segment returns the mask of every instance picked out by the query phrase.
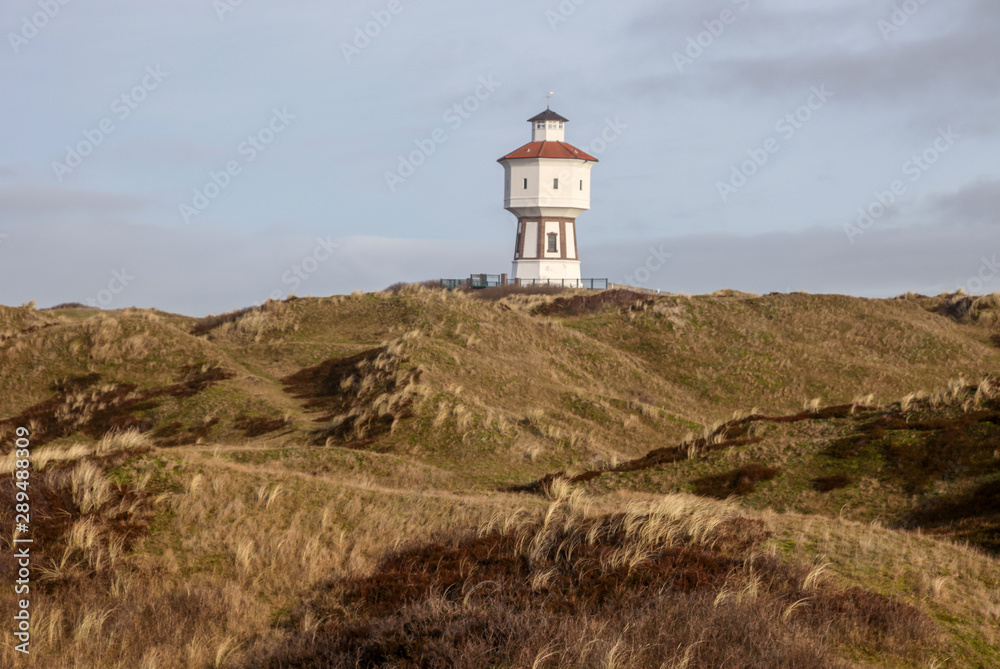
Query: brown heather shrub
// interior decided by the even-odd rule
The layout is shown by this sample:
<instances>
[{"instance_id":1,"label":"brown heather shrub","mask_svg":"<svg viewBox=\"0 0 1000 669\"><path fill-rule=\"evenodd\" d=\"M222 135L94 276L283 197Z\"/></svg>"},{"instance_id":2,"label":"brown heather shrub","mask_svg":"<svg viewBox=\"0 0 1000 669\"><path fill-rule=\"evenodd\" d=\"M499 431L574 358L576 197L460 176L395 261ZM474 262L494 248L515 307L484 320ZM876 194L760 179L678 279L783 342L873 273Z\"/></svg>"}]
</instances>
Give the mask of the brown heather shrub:
<instances>
[{"instance_id":1,"label":"brown heather shrub","mask_svg":"<svg viewBox=\"0 0 1000 669\"><path fill-rule=\"evenodd\" d=\"M199 422L186 427L181 423L176 421L159 428L151 435L158 447L174 447L184 445L201 443L209 438L213 430L220 422L219 417L205 417Z\"/></svg>"},{"instance_id":2,"label":"brown heather shrub","mask_svg":"<svg viewBox=\"0 0 1000 669\"><path fill-rule=\"evenodd\" d=\"M767 536L760 522L741 517L724 504L675 494L653 504L632 505L625 513L590 515L575 497L557 499L543 515L513 514L485 524L479 531L413 546L387 556L371 576L330 581L296 617L325 621L306 633L297 634L248 665L256 667L444 667L478 669L489 666L522 667L623 667L846 668L853 666L838 658L833 648L847 639L877 651L917 660L935 633L927 616L910 605L859 589L838 590L816 576L820 571L785 561L760 547Z\"/></svg>"},{"instance_id":3,"label":"brown heather shrub","mask_svg":"<svg viewBox=\"0 0 1000 669\"><path fill-rule=\"evenodd\" d=\"M905 521L906 526L936 530L940 529L962 541L966 541L995 555L1000 555L1000 479L984 483L965 493L937 497L925 503L913 511Z\"/></svg>"},{"instance_id":4,"label":"brown heather shrub","mask_svg":"<svg viewBox=\"0 0 1000 669\"><path fill-rule=\"evenodd\" d=\"M545 285L533 286L518 286L511 284L507 285L481 289L468 290L470 296L477 299L489 301L497 301L510 296L528 296L532 295L547 296L552 296L564 294L572 290L558 286L549 286Z\"/></svg>"},{"instance_id":5,"label":"brown heather shrub","mask_svg":"<svg viewBox=\"0 0 1000 669\"><path fill-rule=\"evenodd\" d=\"M847 460L867 454L881 456L886 461L885 474L898 481L906 493L916 494L924 491L934 482L962 475L985 475L1000 469L993 454L1000 446L1000 415L995 399L985 401L987 409L967 412L945 406L930 415L926 406L916 415L913 411L905 418L898 415L886 414L859 425L855 434L832 441L822 453L835 459Z\"/></svg>"},{"instance_id":6,"label":"brown heather shrub","mask_svg":"<svg viewBox=\"0 0 1000 669\"><path fill-rule=\"evenodd\" d=\"M244 414L237 417L234 422L234 427L244 432L245 437L251 438L274 432L288 426L290 424L288 420L284 418L269 419L264 417L252 417Z\"/></svg>"},{"instance_id":7,"label":"brown heather shrub","mask_svg":"<svg viewBox=\"0 0 1000 669\"><path fill-rule=\"evenodd\" d=\"M608 465L602 469L586 471L571 477L562 471L548 474L542 478L527 484L511 486L504 490L512 492L546 493L554 481L566 479L571 483L587 482L608 472L626 472L639 471L685 460L693 459L706 452L716 450L723 450L736 446L743 446L761 441L761 437L756 435L755 420L783 420L763 418L755 415L736 419L728 423L721 423L705 428L701 437L692 437L680 445L655 449L641 457ZM798 419L804 420L809 414L802 414Z\"/></svg>"},{"instance_id":8,"label":"brown heather shrub","mask_svg":"<svg viewBox=\"0 0 1000 669\"><path fill-rule=\"evenodd\" d=\"M70 302L68 303L64 303L58 304L49 308L48 310L73 309L85 309L89 307L83 303L75 302Z\"/></svg>"},{"instance_id":9,"label":"brown heather shrub","mask_svg":"<svg viewBox=\"0 0 1000 669\"><path fill-rule=\"evenodd\" d=\"M847 487L853 483L853 479L849 476L845 474L839 474L830 476L818 477L812 480L813 485L815 490L823 493Z\"/></svg>"},{"instance_id":10,"label":"brown heather shrub","mask_svg":"<svg viewBox=\"0 0 1000 669\"><path fill-rule=\"evenodd\" d=\"M657 301L648 296L632 291L621 289L614 289L595 294L577 295L572 297L560 298L537 308L536 313L543 315L571 316L599 312L609 307L632 309L638 305L640 308L651 306Z\"/></svg>"},{"instance_id":11,"label":"brown heather shrub","mask_svg":"<svg viewBox=\"0 0 1000 669\"><path fill-rule=\"evenodd\" d=\"M721 499L725 499L731 496L744 496L754 491L757 483L773 479L779 473L779 469L767 467L756 463L750 463L729 472L707 476L697 479L693 482L696 494Z\"/></svg>"}]
</instances>

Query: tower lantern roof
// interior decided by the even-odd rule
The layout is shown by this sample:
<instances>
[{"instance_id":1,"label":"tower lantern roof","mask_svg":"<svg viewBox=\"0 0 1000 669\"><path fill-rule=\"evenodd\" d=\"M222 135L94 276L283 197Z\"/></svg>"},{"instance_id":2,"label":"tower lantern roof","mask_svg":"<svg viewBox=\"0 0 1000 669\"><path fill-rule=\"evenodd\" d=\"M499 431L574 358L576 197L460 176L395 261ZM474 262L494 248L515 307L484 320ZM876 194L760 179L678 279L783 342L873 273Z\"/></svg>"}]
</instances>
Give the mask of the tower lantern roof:
<instances>
[{"instance_id":1,"label":"tower lantern roof","mask_svg":"<svg viewBox=\"0 0 1000 669\"><path fill-rule=\"evenodd\" d=\"M546 109L545 111L527 120L532 123L547 121L569 122L569 120L550 109Z\"/></svg>"},{"instance_id":2,"label":"tower lantern roof","mask_svg":"<svg viewBox=\"0 0 1000 669\"><path fill-rule=\"evenodd\" d=\"M531 142L504 156L499 161L523 159L566 159L587 161L596 163L598 159L565 142L565 125L569 120L548 108L544 111L528 120L532 125L532 137Z\"/></svg>"}]
</instances>

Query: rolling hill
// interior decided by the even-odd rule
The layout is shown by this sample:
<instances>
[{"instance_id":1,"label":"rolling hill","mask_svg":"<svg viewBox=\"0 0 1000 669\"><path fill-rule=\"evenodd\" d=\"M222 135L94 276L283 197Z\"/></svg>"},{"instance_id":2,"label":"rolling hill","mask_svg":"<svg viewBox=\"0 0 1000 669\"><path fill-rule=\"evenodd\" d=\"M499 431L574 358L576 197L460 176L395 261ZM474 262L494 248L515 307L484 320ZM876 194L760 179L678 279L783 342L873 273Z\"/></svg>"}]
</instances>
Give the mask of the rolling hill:
<instances>
[{"instance_id":1,"label":"rolling hill","mask_svg":"<svg viewBox=\"0 0 1000 669\"><path fill-rule=\"evenodd\" d=\"M413 286L387 292L282 301L202 319L150 310L0 308L1 516L14 525L15 430L31 432L32 654L26 663L9 642L2 661L42 667L570 666L985 667L1000 665L1000 299L952 295L878 300L803 294L758 296L729 291L703 296L489 290L468 293ZM17 565L5 549L0 569L12 581ZM0 614L13 617L15 603L7 599Z\"/></svg>"}]
</instances>

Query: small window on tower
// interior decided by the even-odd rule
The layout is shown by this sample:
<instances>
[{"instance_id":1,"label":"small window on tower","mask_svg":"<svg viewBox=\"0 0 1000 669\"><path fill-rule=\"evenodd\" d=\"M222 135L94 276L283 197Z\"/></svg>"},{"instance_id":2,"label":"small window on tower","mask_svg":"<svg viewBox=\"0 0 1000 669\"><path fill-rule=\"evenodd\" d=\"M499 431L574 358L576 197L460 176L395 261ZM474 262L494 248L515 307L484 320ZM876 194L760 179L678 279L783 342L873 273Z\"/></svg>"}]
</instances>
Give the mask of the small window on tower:
<instances>
[{"instance_id":1,"label":"small window on tower","mask_svg":"<svg viewBox=\"0 0 1000 669\"><path fill-rule=\"evenodd\" d=\"M553 189L558 189L559 187L559 179L557 178L554 179L554 184Z\"/></svg>"},{"instance_id":2,"label":"small window on tower","mask_svg":"<svg viewBox=\"0 0 1000 669\"><path fill-rule=\"evenodd\" d=\"M558 237L557 233L550 233L547 235L548 243L548 248L547 252L552 253L558 253Z\"/></svg>"},{"instance_id":3,"label":"small window on tower","mask_svg":"<svg viewBox=\"0 0 1000 669\"><path fill-rule=\"evenodd\" d=\"M580 180L580 189L582 192L583 188L583 180Z\"/></svg>"},{"instance_id":4,"label":"small window on tower","mask_svg":"<svg viewBox=\"0 0 1000 669\"><path fill-rule=\"evenodd\" d=\"M544 123L537 123L537 129L544 129Z\"/></svg>"},{"instance_id":5,"label":"small window on tower","mask_svg":"<svg viewBox=\"0 0 1000 669\"><path fill-rule=\"evenodd\" d=\"M524 178L523 183L523 188L526 190L528 187L528 179L526 178Z\"/></svg>"}]
</instances>

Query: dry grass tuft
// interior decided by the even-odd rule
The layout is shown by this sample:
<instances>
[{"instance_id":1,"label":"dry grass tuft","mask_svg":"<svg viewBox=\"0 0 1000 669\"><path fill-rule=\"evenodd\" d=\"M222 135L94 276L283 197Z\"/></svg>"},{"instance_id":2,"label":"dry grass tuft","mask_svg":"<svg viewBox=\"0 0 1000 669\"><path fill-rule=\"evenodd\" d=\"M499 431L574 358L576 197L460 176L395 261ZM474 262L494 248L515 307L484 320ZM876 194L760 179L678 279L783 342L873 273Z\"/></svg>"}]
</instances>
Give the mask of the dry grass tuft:
<instances>
[{"instance_id":1,"label":"dry grass tuft","mask_svg":"<svg viewBox=\"0 0 1000 669\"><path fill-rule=\"evenodd\" d=\"M74 469L70 478L73 503L85 514L101 507L111 499L111 483L104 475L103 471L90 462L82 462Z\"/></svg>"},{"instance_id":2,"label":"dry grass tuft","mask_svg":"<svg viewBox=\"0 0 1000 669\"><path fill-rule=\"evenodd\" d=\"M94 451L95 455L101 456L118 452L133 452L146 450L152 448L154 444L147 433L143 433L135 429L114 430L106 434L97 444Z\"/></svg>"},{"instance_id":3,"label":"dry grass tuft","mask_svg":"<svg viewBox=\"0 0 1000 669\"><path fill-rule=\"evenodd\" d=\"M305 399L307 408L323 411L325 415L316 420L328 421L327 425L314 431L313 436L318 443L333 441L357 442L370 439L393 430L399 421L412 416L410 408L415 398L421 395L420 380L422 373L419 367L405 368L404 348L414 337L410 336L388 342L384 346L344 358L327 361L318 366L307 368L283 379L286 391L301 399ZM468 428L472 417L464 414L465 408L458 404L452 409L460 429ZM440 412L435 420L439 425L448 418Z\"/></svg>"},{"instance_id":4,"label":"dry grass tuft","mask_svg":"<svg viewBox=\"0 0 1000 669\"><path fill-rule=\"evenodd\" d=\"M329 619L309 634L295 635L252 666L265 667L322 665L332 667L416 665L480 668L487 657L490 665L599 667L680 666L704 667L727 666L737 656L741 667L849 667L833 649L845 637L898 658L919 659L934 635L930 621L912 606L859 589L838 590L822 578L826 565L813 568L786 563L760 548L766 536L758 522L741 517L731 506L677 494L655 503L633 504L624 512L604 516L559 498L541 515L522 511L492 519L473 532L407 548L385 557L373 575L334 582L311 603L313 617Z\"/></svg>"},{"instance_id":5,"label":"dry grass tuft","mask_svg":"<svg viewBox=\"0 0 1000 669\"><path fill-rule=\"evenodd\" d=\"M196 322L189 332L193 335L209 335L217 339L228 339L244 343L258 343L282 333L299 329L298 322L289 304L294 298L284 301L269 300L258 307L248 307L216 316L209 316Z\"/></svg>"}]
</instances>

